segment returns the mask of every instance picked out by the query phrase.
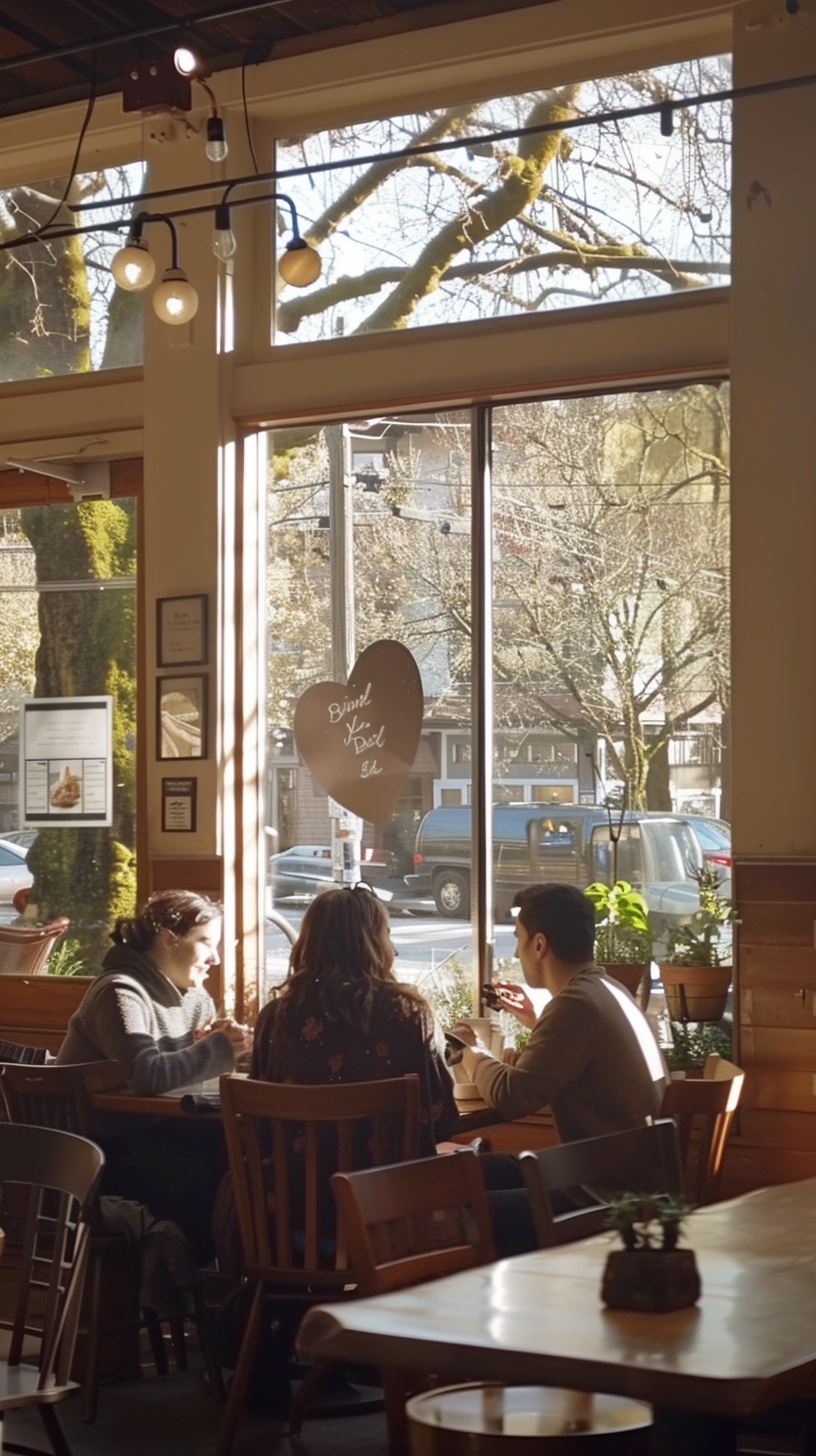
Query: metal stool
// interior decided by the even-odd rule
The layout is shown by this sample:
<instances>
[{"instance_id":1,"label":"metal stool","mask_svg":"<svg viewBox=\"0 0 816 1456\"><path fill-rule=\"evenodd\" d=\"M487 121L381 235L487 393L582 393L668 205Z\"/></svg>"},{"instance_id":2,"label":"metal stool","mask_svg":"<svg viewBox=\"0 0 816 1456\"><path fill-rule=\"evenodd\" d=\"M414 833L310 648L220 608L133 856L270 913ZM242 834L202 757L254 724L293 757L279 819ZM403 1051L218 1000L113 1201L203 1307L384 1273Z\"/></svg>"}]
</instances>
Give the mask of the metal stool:
<instances>
[{"instance_id":1,"label":"metal stool","mask_svg":"<svg viewBox=\"0 0 816 1456\"><path fill-rule=\"evenodd\" d=\"M508 1387L497 1382L440 1387L411 1398L406 1404L411 1456L521 1456L546 1450L548 1456L575 1456L582 1452L617 1452L624 1456L637 1456L650 1450L652 1415L651 1406L622 1396L537 1387Z\"/></svg>"}]
</instances>

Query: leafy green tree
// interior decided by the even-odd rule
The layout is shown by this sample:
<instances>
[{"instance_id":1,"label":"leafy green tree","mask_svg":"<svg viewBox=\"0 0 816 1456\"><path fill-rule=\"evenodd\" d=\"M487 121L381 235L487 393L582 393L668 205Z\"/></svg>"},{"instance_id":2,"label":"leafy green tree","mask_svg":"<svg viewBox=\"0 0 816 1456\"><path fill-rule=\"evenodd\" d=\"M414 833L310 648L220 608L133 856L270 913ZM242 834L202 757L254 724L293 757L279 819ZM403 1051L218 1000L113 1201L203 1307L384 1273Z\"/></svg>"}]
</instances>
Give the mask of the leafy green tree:
<instances>
[{"instance_id":1,"label":"leafy green tree","mask_svg":"<svg viewBox=\"0 0 816 1456\"><path fill-rule=\"evenodd\" d=\"M27 858L35 879L25 917L44 921L69 912L73 931L90 968L99 963L113 918L132 912L135 898L135 772L134 747L136 716L134 593L122 591L77 590L39 593L40 641L36 656L35 696L45 698L108 694L114 698L113 737L114 821L111 829L73 826L41 830ZM22 526L35 549L38 582L64 581L85 582L133 574L135 567L135 501L84 502L73 508L33 507L22 511Z\"/></svg>"}]
</instances>

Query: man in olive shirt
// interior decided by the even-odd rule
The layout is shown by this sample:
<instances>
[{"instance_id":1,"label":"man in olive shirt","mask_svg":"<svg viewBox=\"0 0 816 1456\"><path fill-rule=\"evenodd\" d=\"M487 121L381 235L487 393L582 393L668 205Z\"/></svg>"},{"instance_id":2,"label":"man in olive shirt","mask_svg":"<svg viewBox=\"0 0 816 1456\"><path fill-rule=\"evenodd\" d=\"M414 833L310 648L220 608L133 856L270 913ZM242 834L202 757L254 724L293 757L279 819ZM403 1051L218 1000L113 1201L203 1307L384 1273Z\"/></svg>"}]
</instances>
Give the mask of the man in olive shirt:
<instances>
[{"instance_id":1,"label":"man in olive shirt","mask_svg":"<svg viewBox=\"0 0 816 1456\"><path fill-rule=\"evenodd\" d=\"M455 1028L471 1044L462 1051L465 1070L485 1101L508 1122L550 1104L561 1141L572 1141L644 1125L659 1115L665 1084L665 1067L650 1027L631 994L593 962L595 916L592 904L575 885L553 883L528 887L517 895L516 952L528 985L548 990L551 998L537 1019L531 1000L519 985L499 982L495 988L500 1004L533 1029L530 1041L511 1068L477 1044L469 1027ZM483 1166L487 1187L515 1190L493 1195L494 1226L503 1253L531 1246L526 1230L533 1228L522 1205L527 1195L514 1193L522 1180L513 1159L485 1158ZM509 1223L518 1225L511 1235Z\"/></svg>"}]
</instances>

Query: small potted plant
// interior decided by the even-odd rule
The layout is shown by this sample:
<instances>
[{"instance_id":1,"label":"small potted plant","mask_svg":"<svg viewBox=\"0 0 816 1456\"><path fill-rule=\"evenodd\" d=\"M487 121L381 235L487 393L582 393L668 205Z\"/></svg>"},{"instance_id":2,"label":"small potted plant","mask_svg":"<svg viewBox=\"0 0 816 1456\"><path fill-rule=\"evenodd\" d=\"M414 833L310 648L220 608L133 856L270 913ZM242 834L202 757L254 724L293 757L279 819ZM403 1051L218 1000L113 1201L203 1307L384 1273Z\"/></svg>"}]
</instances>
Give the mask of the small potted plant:
<instances>
[{"instance_id":1,"label":"small potted plant","mask_svg":"<svg viewBox=\"0 0 816 1456\"><path fill-rule=\"evenodd\" d=\"M609 975L621 982L634 995L645 975L649 978L653 947L653 938L646 899L625 880L617 880L611 887L599 881L591 884L583 891L593 904L596 922L595 955L596 962L604 965Z\"/></svg>"},{"instance_id":2,"label":"small potted plant","mask_svg":"<svg viewBox=\"0 0 816 1456\"><path fill-rule=\"evenodd\" d=\"M691 1024L666 1018L663 1025L668 1024L668 1042L662 1049L666 1063L673 1077L701 1077L708 1057L715 1054L730 1061L732 1053L731 1037L723 1026L711 1023Z\"/></svg>"},{"instance_id":3,"label":"small potted plant","mask_svg":"<svg viewBox=\"0 0 816 1456\"><path fill-rule=\"evenodd\" d=\"M732 971L731 937L723 935L724 927L737 922L737 916L731 901L721 894L716 870L706 865L692 874L698 885L699 905L688 924L674 927L669 933L667 950L661 965L661 974L669 1016L676 1021L718 1021L724 1015Z\"/></svg>"},{"instance_id":4,"label":"small potted plant","mask_svg":"<svg viewBox=\"0 0 816 1456\"><path fill-rule=\"evenodd\" d=\"M605 1266L601 1291L604 1302L611 1308L647 1311L667 1311L693 1305L700 1296L701 1283L693 1250L677 1248L683 1221L692 1208L683 1199L670 1194L625 1192L611 1202L607 1223L620 1234L624 1249L610 1251Z\"/></svg>"}]
</instances>

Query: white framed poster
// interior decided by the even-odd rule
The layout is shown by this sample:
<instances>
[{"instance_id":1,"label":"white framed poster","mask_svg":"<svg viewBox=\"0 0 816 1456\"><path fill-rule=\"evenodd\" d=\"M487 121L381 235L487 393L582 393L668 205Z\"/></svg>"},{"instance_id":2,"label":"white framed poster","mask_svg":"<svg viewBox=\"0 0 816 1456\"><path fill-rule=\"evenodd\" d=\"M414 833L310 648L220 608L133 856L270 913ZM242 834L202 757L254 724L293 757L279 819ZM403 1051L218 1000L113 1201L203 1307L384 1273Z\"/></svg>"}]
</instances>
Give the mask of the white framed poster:
<instances>
[{"instance_id":1,"label":"white framed poster","mask_svg":"<svg viewBox=\"0 0 816 1456\"><path fill-rule=\"evenodd\" d=\"M110 826L112 822L112 719L113 699L109 696L23 700L20 713L20 818L23 825L50 827L71 824Z\"/></svg>"}]
</instances>

